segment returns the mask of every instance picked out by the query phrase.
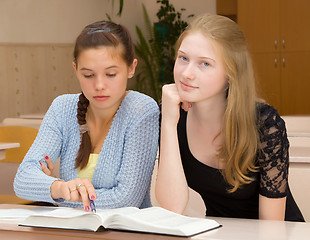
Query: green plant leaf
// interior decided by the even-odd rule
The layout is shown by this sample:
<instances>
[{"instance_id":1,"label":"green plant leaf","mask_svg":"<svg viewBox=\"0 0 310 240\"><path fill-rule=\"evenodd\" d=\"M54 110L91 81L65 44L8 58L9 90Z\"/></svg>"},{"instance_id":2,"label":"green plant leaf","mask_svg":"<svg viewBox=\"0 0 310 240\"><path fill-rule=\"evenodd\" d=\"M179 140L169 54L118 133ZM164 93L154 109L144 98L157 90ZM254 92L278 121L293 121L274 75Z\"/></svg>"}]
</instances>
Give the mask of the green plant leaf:
<instances>
[{"instance_id":1,"label":"green plant leaf","mask_svg":"<svg viewBox=\"0 0 310 240\"><path fill-rule=\"evenodd\" d=\"M120 7L119 5L119 10L117 14L119 16L121 16L123 8L123 4L124 4L123 0L120 0L119 3Z\"/></svg>"},{"instance_id":2,"label":"green plant leaf","mask_svg":"<svg viewBox=\"0 0 310 240\"><path fill-rule=\"evenodd\" d=\"M110 15L107 13L106 12L106 16L109 21L112 21Z\"/></svg>"},{"instance_id":3,"label":"green plant leaf","mask_svg":"<svg viewBox=\"0 0 310 240\"><path fill-rule=\"evenodd\" d=\"M175 53L176 51L174 46L178 37L187 25L187 22L181 20L181 13L186 10L182 8L180 12L176 11L173 5L167 0L157 0L156 2L160 4L159 10L156 15L159 21L155 22L152 22L149 17L148 13L144 4L142 6L143 15L146 31L142 32L140 28L136 25L136 31L139 39L135 45L135 50L142 63L138 65L140 71L136 76L136 88L151 96L156 100L159 101L161 96L161 88L164 84L173 82L173 70Z\"/></svg>"},{"instance_id":4,"label":"green plant leaf","mask_svg":"<svg viewBox=\"0 0 310 240\"><path fill-rule=\"evenodd\" d=\"M142 4L143 15L146 28L148 34L147 38L148 36L148 39L152 39L153 37L153 24L152 24L146 9L144 4Z\"/></svg>"}]
</instances>

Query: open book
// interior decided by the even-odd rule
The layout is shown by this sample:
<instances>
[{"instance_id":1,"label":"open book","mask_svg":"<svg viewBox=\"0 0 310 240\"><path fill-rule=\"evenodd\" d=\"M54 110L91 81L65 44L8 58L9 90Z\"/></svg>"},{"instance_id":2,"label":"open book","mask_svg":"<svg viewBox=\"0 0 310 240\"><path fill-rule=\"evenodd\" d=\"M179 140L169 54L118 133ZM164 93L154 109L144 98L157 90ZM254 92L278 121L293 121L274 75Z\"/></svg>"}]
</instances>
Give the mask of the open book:
<instances>
[{"instance_id":1,"label":"open book","mask_svg":"<svg viewBox=\"0 0 310 240\"><path fill-rule=\"evenodd\" d=\"M81 209L69 208L61 208L43 213L31 215L25 219L21 226L42 227L67 229L84 230L90 231L115 230L129 231L162 234L181 236L190 236L213 229L220 227L221 225L214 220L199 218L193 218L174 213L159 207L153 207L142 209L131 207L122 208L105 210L97 210L97 213L87 212Z\"/></svg>"}]
</instances>

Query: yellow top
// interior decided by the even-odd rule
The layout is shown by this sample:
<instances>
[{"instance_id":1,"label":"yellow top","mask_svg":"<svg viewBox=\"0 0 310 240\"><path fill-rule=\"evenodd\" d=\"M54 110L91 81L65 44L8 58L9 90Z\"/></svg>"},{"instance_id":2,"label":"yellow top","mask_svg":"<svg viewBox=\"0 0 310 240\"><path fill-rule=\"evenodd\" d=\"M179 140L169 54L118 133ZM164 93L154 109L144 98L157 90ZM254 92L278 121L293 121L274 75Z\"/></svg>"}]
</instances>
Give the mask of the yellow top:
<instances>
[{"instance_id":1,"label":"yellow top","mask_svg":"<svg viewBox=\"0 0 310 240\"><path fill-rule=\"evenodd\" d=\"M78 177L82 179L89 179L90 183L92 180L93 176L96 165L98 160L99 154L94 154L94 153L89 155L89 160L87 166L81 170L78 171Z\"/></svg>"}]
</instances>

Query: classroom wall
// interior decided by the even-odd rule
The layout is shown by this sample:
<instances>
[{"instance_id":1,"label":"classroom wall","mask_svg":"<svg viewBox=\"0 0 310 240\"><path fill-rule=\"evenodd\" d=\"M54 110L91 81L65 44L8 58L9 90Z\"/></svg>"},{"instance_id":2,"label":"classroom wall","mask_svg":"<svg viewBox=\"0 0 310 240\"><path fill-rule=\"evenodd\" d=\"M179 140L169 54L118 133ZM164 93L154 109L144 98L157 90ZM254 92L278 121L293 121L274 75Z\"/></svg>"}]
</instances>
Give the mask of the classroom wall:
<instances>
[{"instance_id":1,"label":"classroom wall","mask_svg":"<svg viewBox=\"0 0 310 240\"><path fill-rule=\"evenodd\" d=\"M85 25L98 20L106 19L106 12L110 15L114 21L126 25L132 34L134 42L136 40L135 25L144 30L142 10L142 2L146 7L151 19L156 20L156 15L159 5L155 0L125 0L123 13L121 17L116 16L119 0L114 0L114 8L112 8L113 0L4 0L0 0L0 121L7 117L17 117L22 114L46 112L53 99L57 96L64 93L76 93L80 91L79 86L72 67L72 58L73 44L76 37ZM184 17L192 13L196 15L206 12L216 13L216 0L197 0L193 1L181 0L170 0L177 10L185 8Z\"/></svg>"},{"instance_id":2,"label":"classroom wall","mask_svg":"<svg viewBox=\"0 0 310 240\"><path fill-rule=\"evenodd\" d=\"M84 25L104 17L106 11L110 11L110 7L109 0L24 0L0 0L0 27L1 31L0 38L0 42L11 43L73 43L75 38L78 34Z\"/></svg>"},{"instance_id":3,"label":"classroom wall","mask_svg":"<svg viewBox=\"0 0 310 240\"><path fill-rule=\"evenodd\" d=\"M112 0L0 0L0 27L1 31L0 38L0 43L73 43L77 35L86 24L99 20L106 19L106 12L110 15L114 21L124 24L129 28L135 40L135 24L143 28L142 2L146 7L151 18L155 21L157 12L159 5L155 0L124 0L124 9L121 17L116 16L119 0L114 0L114 12L112 9ZM216 13L216 0L195 0L191 1L183 0L170 0L177 10L185 8L184 16L192 13L196 15L206 12Z\"/></svg>"}]
</instances>

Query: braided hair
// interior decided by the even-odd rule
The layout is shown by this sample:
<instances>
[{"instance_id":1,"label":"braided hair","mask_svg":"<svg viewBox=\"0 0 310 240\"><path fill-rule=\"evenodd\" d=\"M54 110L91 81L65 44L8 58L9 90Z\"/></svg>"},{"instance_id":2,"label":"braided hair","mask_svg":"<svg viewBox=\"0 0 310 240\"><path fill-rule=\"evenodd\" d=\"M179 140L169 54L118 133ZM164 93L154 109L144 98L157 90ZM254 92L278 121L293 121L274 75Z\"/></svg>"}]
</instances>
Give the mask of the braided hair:
<instances>
[{"instance_id":1,"label":"braided hair","mask_svg":"<svg viewBox=\"0 0 310 240\"><path fill-rule=\"evenodd\" d=\"M92 145L91 144L91 140L88 131L86 123L86 114L89 103L89 101L82 92L79 97L77 112L77 116L78 122L80 126L81 137L81 143L75 163L75 167L81 169L85 168L88 162L89 155L91 152ZM81 126L84 126L84 128L82 127Z\"/></svg>"}]
</instances>

